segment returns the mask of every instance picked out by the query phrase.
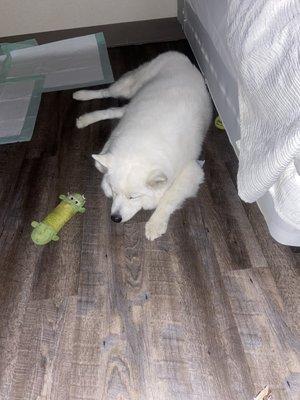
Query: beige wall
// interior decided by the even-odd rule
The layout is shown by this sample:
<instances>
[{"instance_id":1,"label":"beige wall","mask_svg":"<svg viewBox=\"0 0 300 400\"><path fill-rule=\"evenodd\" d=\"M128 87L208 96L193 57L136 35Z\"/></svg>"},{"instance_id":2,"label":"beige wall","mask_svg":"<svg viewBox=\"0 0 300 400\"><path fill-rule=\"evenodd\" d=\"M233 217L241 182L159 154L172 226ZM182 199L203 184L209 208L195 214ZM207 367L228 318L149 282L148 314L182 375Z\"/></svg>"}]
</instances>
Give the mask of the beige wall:
<instances>
[{"instance_id":1,"label":"beige wall","mask_svg":"<svg viewBox=\"0 0 300 400\"><path fill-rule=\"evenodd\" d=\"M176 16L176 0L0 0L0 37L22 34L39 32L107 24L161 18Z\"/></svg>"}]
</instances>

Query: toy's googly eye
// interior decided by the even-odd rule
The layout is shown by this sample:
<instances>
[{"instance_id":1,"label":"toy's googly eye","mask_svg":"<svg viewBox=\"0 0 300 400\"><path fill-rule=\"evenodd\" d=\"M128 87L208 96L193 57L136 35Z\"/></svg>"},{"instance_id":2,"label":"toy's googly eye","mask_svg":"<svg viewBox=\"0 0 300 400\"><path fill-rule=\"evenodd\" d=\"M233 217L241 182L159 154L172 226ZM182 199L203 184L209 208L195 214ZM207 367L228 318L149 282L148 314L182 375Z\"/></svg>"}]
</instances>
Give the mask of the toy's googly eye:
<instances>
[{"instance_id":1,"label":"toy's googly eye","mask_svg":"<svg viewBox=\"0 0 300 400\"><path fill-rule=\"evenodd\" d=\"M70 200L74 200L74 197L72 196L70 196Z\"/></svg>"},{"instance_id":2,"label":"toy's googly eye","mask_svg":"<svg viewBox=\"0 0 300 400\"><path fill-rule=\"evenodd\" d=\"M81 203L77 200L75 200L75 204L78 205Z\"/></svg>"}]
</instances>

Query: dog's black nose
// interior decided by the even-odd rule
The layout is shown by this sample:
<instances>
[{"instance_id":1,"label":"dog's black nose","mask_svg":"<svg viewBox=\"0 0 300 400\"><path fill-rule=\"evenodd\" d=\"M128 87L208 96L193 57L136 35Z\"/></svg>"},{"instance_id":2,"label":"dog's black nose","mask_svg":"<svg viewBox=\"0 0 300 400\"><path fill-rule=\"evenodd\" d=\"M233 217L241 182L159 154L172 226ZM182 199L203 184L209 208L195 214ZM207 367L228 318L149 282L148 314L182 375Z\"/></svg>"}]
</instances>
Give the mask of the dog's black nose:
<instances>
[{"instance_id":1,"label":"dog's black nose","mask_svg":"<svg viewBox=\"0 0 300 400\"><path fill-rule=\"evenodd\" d=\"M111 219L113 222L120 223L122 221L122 217L119 215L113 215L115 214L111 215Z\"/></svg>"}]
</instances>

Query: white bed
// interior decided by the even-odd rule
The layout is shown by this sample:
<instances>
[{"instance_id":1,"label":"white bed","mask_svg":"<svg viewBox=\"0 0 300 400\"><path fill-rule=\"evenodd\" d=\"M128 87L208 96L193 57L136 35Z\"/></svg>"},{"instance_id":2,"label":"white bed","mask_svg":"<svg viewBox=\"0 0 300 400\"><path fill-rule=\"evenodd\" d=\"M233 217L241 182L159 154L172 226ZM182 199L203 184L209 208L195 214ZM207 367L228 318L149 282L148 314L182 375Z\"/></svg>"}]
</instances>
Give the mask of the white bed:
<instances>
[{"instance_id":1,"label":"white bed","mask_svg":"<svg viewBox=\"0 0 300 400\"><path fill-rule=\"evenodd\" d=\"M230 141L239 158L239 144L241 137L241 130L239 104L240 86L238 86L237 71L237 66L228 45L228 22L227 15L228 0L178 0L178 17L200 67L204 75L216 107L224 124ZM279 242L286 245L300 246L300 229L286 218L282 218L275 209L274 204L276 185L272 187L257 199L257 203L266 220L271 235ZM294 185L288 189L284 189L285 193L289 190L292 197L295 193ZM293 171L295 179L300 183L300 176ZM300 198L300 190L296 197ZM298 161L295 160L296 169ZM276 196L276 200L281 196ZM294 198L290 197L290 201Z\"/></svg>"}]
</instances>

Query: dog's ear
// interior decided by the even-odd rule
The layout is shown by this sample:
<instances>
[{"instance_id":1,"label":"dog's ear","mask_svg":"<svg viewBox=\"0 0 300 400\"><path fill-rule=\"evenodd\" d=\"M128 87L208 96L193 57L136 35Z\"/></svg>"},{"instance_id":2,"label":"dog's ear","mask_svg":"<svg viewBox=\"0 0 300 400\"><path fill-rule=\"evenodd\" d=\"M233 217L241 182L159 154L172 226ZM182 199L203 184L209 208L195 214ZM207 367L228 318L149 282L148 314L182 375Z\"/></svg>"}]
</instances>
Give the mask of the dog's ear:
<instances>
[{"instance_id":1,"label":"dog's ear","mask_svg":"<svg viewBox=\"0 0 300 400\"><path fill-rule=\"evenodd\" d=\"M111 166L111 155L107 153L105 154L93 154L92 156L93 158L96 162L96 166L99 171L103 173L106 173Z\"/></svg>"},{"instance_id":2,"label":"dog's ear","mask_svg":"<svg viewBox=\"0 0 300 400\"><path fill-rule=\"evenodd\" d=\"M163 186L167 183L168 178L167 177L162 171L158 170L153 170L149 175L147 179L146 185L151 188L153 189L157 189Z\"/></svg>"}]
</instances>

